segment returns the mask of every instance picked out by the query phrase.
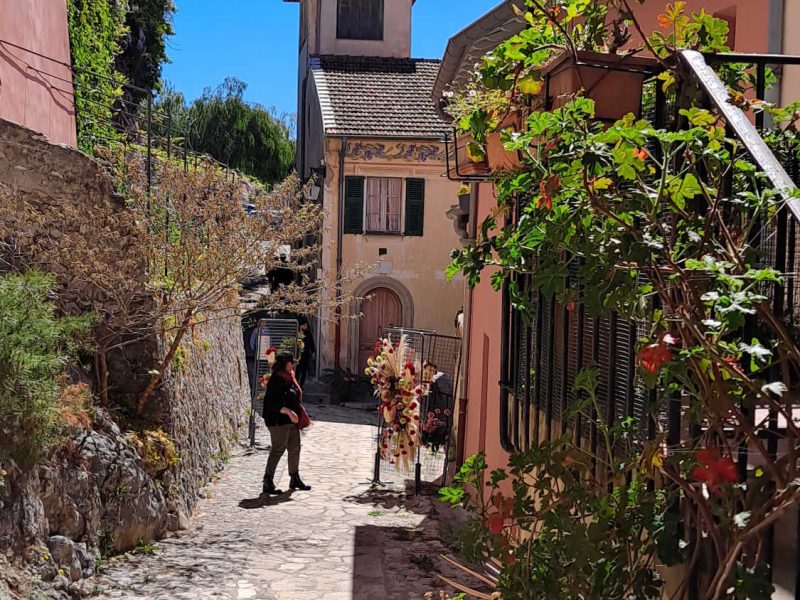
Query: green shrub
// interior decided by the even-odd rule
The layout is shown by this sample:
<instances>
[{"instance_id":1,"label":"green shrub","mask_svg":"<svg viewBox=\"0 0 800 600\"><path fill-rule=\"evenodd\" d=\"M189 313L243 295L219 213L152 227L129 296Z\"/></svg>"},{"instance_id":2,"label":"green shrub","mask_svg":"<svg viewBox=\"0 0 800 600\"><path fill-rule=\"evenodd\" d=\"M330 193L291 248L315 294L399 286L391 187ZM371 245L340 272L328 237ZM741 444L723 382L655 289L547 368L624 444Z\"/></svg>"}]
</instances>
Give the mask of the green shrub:
<instances>
[{"instance_id":1,"label":"green shrub","mask_svg":"<svg viewBox=\"0 0 800 600\"><path fill-rule=\"evenodd\" d=\"M90 324L90 318L58 318L55 306L49 297L54 285L52 278L40 273L31 272L21 275L7 275L0 277L0 462L11 459L23 467L34 465L59 435L59 400L62 390L63 374L76 347L75 343L79 334L87 330Z\"/></svg>"},{"instance_id":2,"label":"green shrub","mask_svg":"<svg viewBox=\"0 0 800 600\"><path fill-rule=\"evenodd\" d=\"M148 430L141 432L128 432L125 437L138 451L143 461L145 470L149 476L155 479L160 477L168 468L176 465L180 462L180 458L172 438L160 428L155 430Z\"/></svg>"}]
</instances>

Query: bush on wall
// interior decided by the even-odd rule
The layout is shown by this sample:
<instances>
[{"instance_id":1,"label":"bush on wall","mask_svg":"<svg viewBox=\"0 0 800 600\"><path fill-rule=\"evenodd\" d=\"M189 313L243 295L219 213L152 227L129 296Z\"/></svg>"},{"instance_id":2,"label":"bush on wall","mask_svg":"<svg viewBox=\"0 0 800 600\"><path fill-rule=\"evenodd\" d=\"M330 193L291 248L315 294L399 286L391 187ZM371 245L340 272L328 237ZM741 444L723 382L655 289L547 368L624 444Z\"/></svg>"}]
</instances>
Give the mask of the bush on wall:
<instances>
[{"instance_id":1,"label":"bush on wall","mask_svg":"<svg viewBox=\"0 0 800 600\"><path fill-rule=\"evenodd\" d=\"M88 329L90 321L87 317L57 318L55 305L49 297L54 285L53 278L36 272L29 272L22 275L6 275L0 278L0 348L0 452L0 462L12 460L24 468L35 464L46 449L57 440L60 426L59 415L63 412L60 404L63 388L61 376L67 368L79 335Z\"/></svg>"}]
</instances>

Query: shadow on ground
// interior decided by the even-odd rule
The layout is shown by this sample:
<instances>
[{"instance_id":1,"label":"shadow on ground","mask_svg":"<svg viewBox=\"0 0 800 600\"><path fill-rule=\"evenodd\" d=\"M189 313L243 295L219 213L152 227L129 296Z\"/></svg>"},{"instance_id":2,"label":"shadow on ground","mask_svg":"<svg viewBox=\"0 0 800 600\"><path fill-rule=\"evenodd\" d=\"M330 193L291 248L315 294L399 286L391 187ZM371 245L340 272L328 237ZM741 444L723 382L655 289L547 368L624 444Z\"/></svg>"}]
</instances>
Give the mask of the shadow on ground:
<instances>
[{"instance_id":1,"label":"shadow on ground","mask_svg":"<svg viewBox=\"0 0 800 600\"><path fill-rule=\"evenodd\" d=\"M306 407L312 421L370 426L377 428L378 420L378 416L377 411L370 411L324 404L320 405L311 404Z\"/></svg>"},{"instance_id":2,"label":"shadow on ground","mask_svg":"<svg viewBox=\"0 0 800 600\"><path fill-rule=\"evenodd\" d=\"M414 480L405 480L405 491L389 488L372 487L359 494L348 496L343 499L347 502L352 502L358 504L367 505L386 510L404 509L422 515L430 515L436 513L431 503L438 500L429 496L414 496Z\"/></svg>"},{"instance_id":3,"label":"shadow on ground","mask_svg":"<svg viewBox=\"0 0 800 600\"><path fill-rule=\"evenodd\" d=\"M475 585L471 578L444 559L442 555L453 556L450 551L433 533L436 526L432 520L426 519L414 530L403 527L383 527L376 525L360 526L356 528L354 540L354 563L352 585L352 600L423 598L428 591L438 598L437 590L450 589L441 576L470 585Z\"/></svg>"},{"instance_id":4,"label":"shadow on ground","mask_svg":"<svg viewBox=\"0 0 800 600\"><path fill-rule=\"evenodd\" d=\"M293 492L290 490L276 496L262 495L255 498L245 499L241 500L238 505L240 508L247 509L256 509L273 506L292 501L291 497Z\"/></svg>"}]
</instances>

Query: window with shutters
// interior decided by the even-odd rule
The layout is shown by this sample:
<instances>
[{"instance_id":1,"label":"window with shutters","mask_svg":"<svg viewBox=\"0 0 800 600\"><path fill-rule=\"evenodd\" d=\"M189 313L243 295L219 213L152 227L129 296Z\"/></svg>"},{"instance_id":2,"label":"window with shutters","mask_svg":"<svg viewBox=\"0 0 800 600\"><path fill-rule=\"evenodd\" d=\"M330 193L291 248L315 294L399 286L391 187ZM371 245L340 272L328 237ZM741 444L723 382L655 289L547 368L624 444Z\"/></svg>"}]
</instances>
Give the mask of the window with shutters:
<instances>
[{"instance_id":1,"label":"window with shutters","mask_svg":"<svg viewBox=\"0 0 800 600\"><path fill-rule=\"evenodd\" d=\"M342 226L343 233L348 234L358 234L363 233L364 203L364 197L365 177L359 177L349 176L345 178L344 218Z\"/></svg>"},{"instance_id":2,"label":"window with shutters","mask_svg":"<svg viewBox=\"0 0 800 600\"><path fill-rule=\"evenodd\" d=\"M366 232L373 233L400 234L401 204L403 180L398 178L366 178Z\"/></svg>"},{"instance_id":3,"label":"window with shutters","mask_svg":"<svg viewBox=\"0 0 800 600\"><path fill-rule=\"evenodd\" d=\"M405 228L404 233L409 236L422 236L424 231L424 214L425 192L425 179L411 178L406 180Z\"/></svg>"},{"instance_id":4,"label":"window with shutters","mask_svg":"<svg viewBox=\"0 0 800 600\"><path fill-rule=\"evenodd\" d=\"M363 40L383 40L384 34L384 0L338 0L337 23L337 39Z\"/></svg>"},{"instance_id":5,"label":"window with shutters","mask_svg":"<svg viewBox=\"0 0 800 600\"><path fill-rule=\"evenodd\" d=\"M594 416L610 426L623 419L632 418L643 436L660 425L656 416L648 415L652 392L648 391L637 374L635 352L637 338L646 337L647 332L637 329L637 325L614 313L593 317L583 304L576 267L569 272L566 283L576 300L564 303L558 298L533 291L527 308L532 312L526 320L510 303L505 307L509 312L507 324L509 345L508 376L507 388L509 392L508 416L505 440L517 450L524 451L532 445L560 438L563 434L588 452L601 455L605 452L601 433L590 417L594 410L593 406L585 405L581 414L573 414L570 408L586 394L575 388L575 381L583 368L594 368L596 373L596 387L594 391L598 412ZM516 276L513 280L519 294L528 295L529 283L524 276Z\"/></svg>"}]
</instances>

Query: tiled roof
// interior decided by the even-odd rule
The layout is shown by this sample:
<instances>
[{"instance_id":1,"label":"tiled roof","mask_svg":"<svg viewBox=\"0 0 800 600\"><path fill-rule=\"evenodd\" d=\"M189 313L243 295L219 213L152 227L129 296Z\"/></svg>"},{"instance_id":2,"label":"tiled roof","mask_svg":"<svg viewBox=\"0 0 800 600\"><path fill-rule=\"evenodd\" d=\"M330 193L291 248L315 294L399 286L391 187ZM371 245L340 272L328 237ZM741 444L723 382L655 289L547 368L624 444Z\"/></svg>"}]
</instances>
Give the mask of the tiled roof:
<instances>
[{"instance_id":1,"label":"tiled roof","mask_svg":"<svg viewBox=\"0 0 800 600\"><path fill-rule=\"evenodd\" d=\"M326 135L411 138L439 138L447 131L447 123L437 114L431 95L440 64L439 60L336 56L321 56L309 58L319 97Z\"/></svg>"}]
</instances>

